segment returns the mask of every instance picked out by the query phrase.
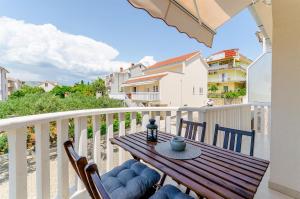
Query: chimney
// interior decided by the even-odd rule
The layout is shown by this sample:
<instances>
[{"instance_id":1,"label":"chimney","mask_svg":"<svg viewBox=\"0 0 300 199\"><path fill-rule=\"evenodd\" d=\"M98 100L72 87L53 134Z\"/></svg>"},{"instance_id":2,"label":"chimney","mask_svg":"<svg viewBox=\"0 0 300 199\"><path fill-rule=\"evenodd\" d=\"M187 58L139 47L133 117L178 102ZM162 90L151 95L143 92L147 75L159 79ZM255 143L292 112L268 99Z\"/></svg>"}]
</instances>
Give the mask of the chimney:
<instances>
[{"instance_id":1,"label":"chimney","mask_svg":"<svg viewBox=\"0 0 300 199\"><path fill-rule=\"evenodd\" d=\"M123 72L123 67L120 67L120 72Z\"/></svg>"}]
</instances>

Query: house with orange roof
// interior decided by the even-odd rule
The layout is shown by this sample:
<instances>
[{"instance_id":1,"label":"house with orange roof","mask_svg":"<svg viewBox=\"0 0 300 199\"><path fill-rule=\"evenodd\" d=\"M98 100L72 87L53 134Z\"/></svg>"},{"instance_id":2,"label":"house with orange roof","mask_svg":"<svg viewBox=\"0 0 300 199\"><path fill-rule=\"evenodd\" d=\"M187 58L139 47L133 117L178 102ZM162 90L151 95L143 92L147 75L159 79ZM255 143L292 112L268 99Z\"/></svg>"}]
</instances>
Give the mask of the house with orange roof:
<instances>
[{"instance_id":1,"label":"house with orange roof","mask_svg":"<svg viewBox=\"0 0 300 199\"><path fill-rule=\"evenodd\" d=\"M122 86L124 91L129 99L137 103L141 103L146 106L201 106L206 105L207 99L207 74L208 66L198 51L191 53L161 61L146 68L143 72L144 74L140 76L129 78Z\"/></svg>"}]
</instances>

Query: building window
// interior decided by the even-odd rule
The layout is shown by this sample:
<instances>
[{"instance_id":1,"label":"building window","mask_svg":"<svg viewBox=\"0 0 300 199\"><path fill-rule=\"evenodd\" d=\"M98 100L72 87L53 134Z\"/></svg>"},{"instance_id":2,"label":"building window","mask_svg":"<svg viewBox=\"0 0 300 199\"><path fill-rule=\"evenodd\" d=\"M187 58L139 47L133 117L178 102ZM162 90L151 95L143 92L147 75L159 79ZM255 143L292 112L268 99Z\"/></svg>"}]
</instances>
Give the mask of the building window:
<instances>
[{"instance_id":1,"label":"building window","mask_svg":"<svg viewBox=\"0 0 300 199\"><path fill-rule=\"evenodd\" d=\"M45 83L45 87L48 87L48 83Z\"/></svg>"},{"instance_id":2,"label":"building window","mask_svg":"<svg viewBox=\"0 0 300 199\"><path fill-rule=\"evenodd\" d=\"M199 95L203 95L203 88L201 87L199 87Z\"/></svg>"},{"instance_id":3,"label":"building window","mask_svg":"<svg viewBox=\"0 0 300 199\"><path fill-rule=\"evenodd\" d=\"M228 92L228 86L224 86L223 88L224 92Z\"/></svg>"},{"instance_id":4,"label":"building window","mask_svg":"<svg viewBox=\"0 0 300 199\"><path fill-rule=\"evenodd\" d=\"M193 85L193 95L195 95L195 87Z\"/></svg>"}]
</instances>

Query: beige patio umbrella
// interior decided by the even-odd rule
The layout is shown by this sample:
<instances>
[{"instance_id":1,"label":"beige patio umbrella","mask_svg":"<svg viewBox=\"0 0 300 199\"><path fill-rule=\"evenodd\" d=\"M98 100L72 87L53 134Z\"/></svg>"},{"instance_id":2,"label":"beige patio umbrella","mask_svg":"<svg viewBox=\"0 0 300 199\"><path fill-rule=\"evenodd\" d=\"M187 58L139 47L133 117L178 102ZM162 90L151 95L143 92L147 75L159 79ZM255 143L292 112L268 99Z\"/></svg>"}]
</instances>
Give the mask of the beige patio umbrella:
<instances>
[{"instance_id":1,"label":"beige patio umbrella","mask_svg":"<svg viewBox=\"0 0 300 199\"><path fill-rule=\"evenodd\" d=\"M187 35L208 46L211 47L214 35L216 34L216 29L226 22L236 14L246 7L252 4L255 0L128 0L134 7L143 9L147 11L151 16L164 20L167 25L176 27L178 31L186 33Z\"/></svg>"}]
</instances>

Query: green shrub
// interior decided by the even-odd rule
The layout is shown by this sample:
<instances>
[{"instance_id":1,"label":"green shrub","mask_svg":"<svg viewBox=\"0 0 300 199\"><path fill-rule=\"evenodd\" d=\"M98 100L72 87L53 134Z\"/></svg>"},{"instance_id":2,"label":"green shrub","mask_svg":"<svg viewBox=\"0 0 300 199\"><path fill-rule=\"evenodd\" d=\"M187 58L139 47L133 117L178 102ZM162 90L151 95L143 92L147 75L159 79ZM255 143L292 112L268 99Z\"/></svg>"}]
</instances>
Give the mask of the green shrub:
<instances>
[{"instance_id":1,"label":"green shrub","mask_svg":"<svg viewBox=\"0 0 300 199\"><path fill-rule=\"evenodd\" d=\"M0 134L0 154L3 153L7 153L8 151L8 139L6 134L5 133L1 133L3 134Z\"/></svg>"}]
</instances>

